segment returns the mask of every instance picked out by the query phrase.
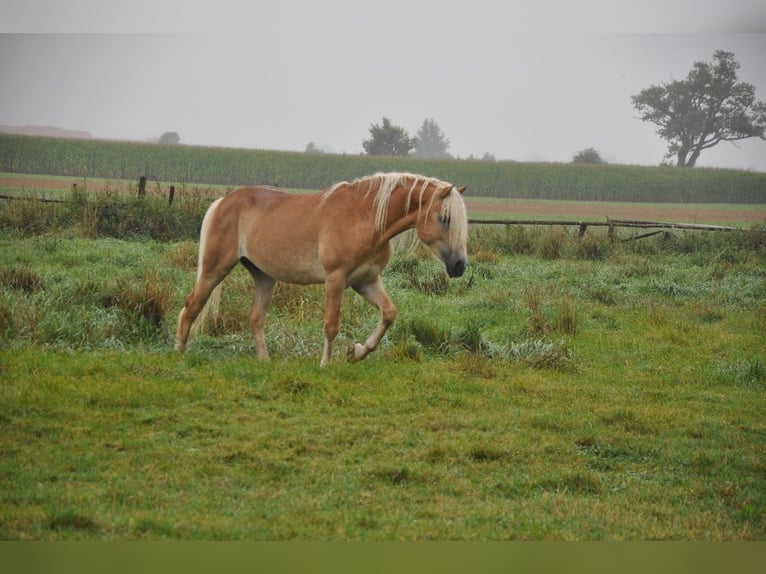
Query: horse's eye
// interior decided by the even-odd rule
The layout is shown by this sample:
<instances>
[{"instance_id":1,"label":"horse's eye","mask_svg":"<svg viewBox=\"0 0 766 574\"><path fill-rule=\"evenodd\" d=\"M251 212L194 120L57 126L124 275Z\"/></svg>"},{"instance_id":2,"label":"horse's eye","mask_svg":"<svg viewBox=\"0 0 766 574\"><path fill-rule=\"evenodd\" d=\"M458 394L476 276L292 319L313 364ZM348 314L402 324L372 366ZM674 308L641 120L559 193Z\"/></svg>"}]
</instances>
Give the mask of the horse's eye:
<instances>
[{"instance_id":1,"label":"horse's eye","mask_svg":"<svg viewBox=\"0 0 766 574\"><path fill-rule=\"evenodd\" d=\"M438 219L439 219L440 224L444 226L445 227L449 227L451 219L449 215L440 214Z\"/></svg>"}]
</instances>

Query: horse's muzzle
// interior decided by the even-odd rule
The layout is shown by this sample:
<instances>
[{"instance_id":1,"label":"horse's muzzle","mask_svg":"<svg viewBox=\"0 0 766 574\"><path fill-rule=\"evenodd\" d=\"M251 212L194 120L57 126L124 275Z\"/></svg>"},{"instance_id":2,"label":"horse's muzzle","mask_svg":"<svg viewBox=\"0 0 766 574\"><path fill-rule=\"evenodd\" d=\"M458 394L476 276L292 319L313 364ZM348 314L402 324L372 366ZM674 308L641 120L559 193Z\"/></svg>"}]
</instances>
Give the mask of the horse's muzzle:
<instances>
[{"instance_id":1,"label":"horse's muzzle","mask_svg":"<svg viewBox=\"0 0 766 574\"><path fill-rule=\"evenodd\" d=\"M461 257L455 259L451 261L445 261L445 265L448 275L452 278L457 278L462 276L466 268L466 260Z\"/></svg>"},{"instance_id":2,"label":"horse's muzzle","mask_svg":"<svg viewBox=\"0 0 766 574\"><path fill-rule=\"evenodd\" d=\"M450 278L457 278L464 274L467 264L467 259L465 250L452 249L446 245L440 245L438 246L431 246L433 253L444 263L446 272Z\"/></svg>"}]
</instances>

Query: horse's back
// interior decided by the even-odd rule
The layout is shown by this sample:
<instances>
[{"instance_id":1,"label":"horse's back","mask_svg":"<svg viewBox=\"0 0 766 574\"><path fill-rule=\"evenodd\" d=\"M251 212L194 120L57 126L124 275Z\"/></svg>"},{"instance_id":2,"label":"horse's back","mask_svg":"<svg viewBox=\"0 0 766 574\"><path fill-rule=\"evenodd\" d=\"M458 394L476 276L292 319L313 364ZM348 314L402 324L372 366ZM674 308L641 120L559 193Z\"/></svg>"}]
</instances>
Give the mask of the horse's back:
<instances>
[{"instance_id":1,"label":"horse's back","mask_svg":"<svg viewBox=\"0 0 766 574\"><path fill-rule=\"evenodd\" d=\"M239 188L227 195L224 199L229 203L236 203L244 206L268 208L270 206L277 205L296 197L296 195L284 191L279 188L271 186L250 186Z\"/></svg>"}]
</instances>

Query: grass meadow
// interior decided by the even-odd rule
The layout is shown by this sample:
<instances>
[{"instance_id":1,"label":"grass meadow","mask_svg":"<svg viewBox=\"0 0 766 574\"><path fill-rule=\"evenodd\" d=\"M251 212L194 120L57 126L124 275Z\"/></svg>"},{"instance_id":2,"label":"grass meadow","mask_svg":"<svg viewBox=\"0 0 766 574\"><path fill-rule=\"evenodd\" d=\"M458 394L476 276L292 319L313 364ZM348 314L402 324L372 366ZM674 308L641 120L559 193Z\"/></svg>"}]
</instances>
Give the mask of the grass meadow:
<instances>
[{"instance_id":1,"label":"grass meadow","mask_svg":"<svg viewBox=\"0 0 766 574\"><path fill-rule=\"evenodd\" d=\"M237 269L224 284L222 316L181 355L171 351L176 317L195 277L196 242L188 239L110 238L81 222L70 229L51 219L51 229L3 230L0 238L0 540L763 540L766 536L766 240L761 232L706 233L681 231L628 243L615 242L596 228L582 238L563 228L481 226L470 230L470 266L463 278L447 281L438 263L423 252L397 255L382 276L400 316L378 351L359 364L346 364L342 349L366 336L378 317L355 293L347 292L334 365L319 369L323 290L280 285L266 327L272 362L258 362L252 353L246 315L252 294L248 273Z\"/></svg>"}]
</instances>

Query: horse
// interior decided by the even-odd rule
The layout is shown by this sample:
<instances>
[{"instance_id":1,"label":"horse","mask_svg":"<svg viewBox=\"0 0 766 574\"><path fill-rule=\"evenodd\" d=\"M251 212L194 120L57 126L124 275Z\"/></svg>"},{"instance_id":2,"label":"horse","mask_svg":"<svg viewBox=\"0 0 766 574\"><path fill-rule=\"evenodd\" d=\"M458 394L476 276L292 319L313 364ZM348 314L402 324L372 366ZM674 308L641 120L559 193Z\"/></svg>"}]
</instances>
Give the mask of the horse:
<instances>
[{"instance_id":1,"label":"horse","mask_svg":"<svg viewBox=\"0 0 766 574\"><path fill-rule=\"evenodd\" d=\"M365 342L354 344L346 355L351 362L361 360L374 350L396 318L397 310L386 293L380 276L392 254L391 238L414 228L418 237L443 263L449 277L461 277L467 266L467 214L462 195L465 189L437 179L409 173L378 173L348 182L341 182L315 194L291 194L270 186L242 187L213 202L204 216L201 228L196 282L179 315L175 350L184 351L191 331L196 331L210 310L217 311L222 281L239 262L246 268L255 283L255 295L249 313L249 322L258 358L269 359L264 333L265 318L277 281L303 285L324 283L325 297L324 320L324 345L320 364L323 368L329 363L339 327L339 313L344 290L349 286L380 311L380 321Z\"/></svg>"}]
</instances>

